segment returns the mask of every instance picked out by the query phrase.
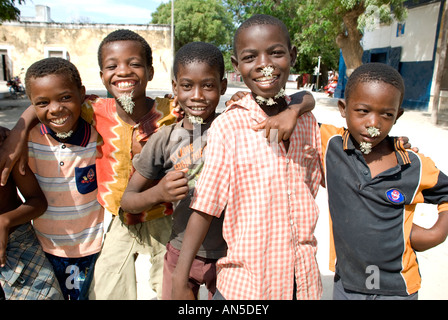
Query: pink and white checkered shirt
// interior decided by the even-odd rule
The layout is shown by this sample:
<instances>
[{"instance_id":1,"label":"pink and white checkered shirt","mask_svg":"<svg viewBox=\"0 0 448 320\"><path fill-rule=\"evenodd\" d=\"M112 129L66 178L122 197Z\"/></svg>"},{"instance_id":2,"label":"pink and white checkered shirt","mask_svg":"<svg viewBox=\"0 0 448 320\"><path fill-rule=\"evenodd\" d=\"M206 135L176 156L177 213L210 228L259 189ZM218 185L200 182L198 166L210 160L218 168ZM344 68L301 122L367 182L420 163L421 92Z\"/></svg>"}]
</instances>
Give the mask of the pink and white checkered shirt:
<instances>
[{"instance_id":1,"label":"pink and white checkered shirt","mask_svg":"<svg viewBox=\"0 0 448 320\"><path fill-rule=\"evenodd\" d=\"M286 153L283 143L268 142L263 131L257 132L250 128L268 117L250 95L232 105L212 123L208 136L205 165L197 185L191 207L195 210L219 217L225 208L223 235L228 245L228 255L217 262L218 272L217 288L226 299L293 299L294 274L296 279L298 299L320 299L322 288L317 262L315 257L317 242L313 234L318 216L318 207L314 199L322 179L321 152L321 140L318 126L311 112L301 116L290 139L289 149Z\"/></svg>"}]
</instances>

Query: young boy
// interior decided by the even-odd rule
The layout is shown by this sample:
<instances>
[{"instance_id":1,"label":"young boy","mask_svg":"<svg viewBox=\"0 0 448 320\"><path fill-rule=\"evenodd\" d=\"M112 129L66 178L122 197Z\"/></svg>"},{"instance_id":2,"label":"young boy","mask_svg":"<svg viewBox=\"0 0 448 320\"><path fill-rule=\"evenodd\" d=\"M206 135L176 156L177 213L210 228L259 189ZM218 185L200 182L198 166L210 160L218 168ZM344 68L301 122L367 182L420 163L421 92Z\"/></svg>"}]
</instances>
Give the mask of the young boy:
<instances>
[{"instance_id":1,"label":"young boy","mask_svg":"<svg viewBox=\"0 0 448 320\"><path fill-rule=\"evenodd\" d=\"M36 179L27 165L25 169L25 175L20 175L16 165L6 184L0 187L0 299L17 300L63 300L63 296L52 267L45 255L32 227L30 221L44 213L47 207L47 201ZM20 200L17 188L25 201Z\"/></svg>"},{"instance_id":2,"label":"young boy","mask_svg":"<svg viewBox=\"0 0 448 320\"><path fill-rule=\"evenodd\" d=\"M252 93L231 106L213 122L208 135L206 160L196 188L191 207L194 211L189 220L177 265L173 275L173 299L194 298L188 286L188 275L192 261L207 232L213 217L219 217L225 208L223 234L228 246L227 256L218 260L217 290L216 295L229 299L318 299L322 291L318 267L315 256L316 242L313 232L318 216L318 209L314 199L322 179L320 158L321 144L318 126L311 113L306 113L299 118L289 140L279 143L266 141L264 135L253 130L254 125L280 112L288 107L289 98L284 96L284 87L288 78L290 68L296 57L296 49L291 46L288 30L280 20L266 15L255 15L241 25L235 35L233 64Z\"/></svg>"},{"instance_id":3,"label":"young boy","mask_svg":"<svg viewBox=\"0 0 448 320\"><path fill-rule=\"evenodd\" d=\"M187 223L191 213L189 206L196 181L203 166L203 157L206 145L206 132L217 115L215 111L221 97L226 91L227 81L224 77L224 61L221 52L214 45L202 42L192 42L182 47L176 54L173 69L174 76L173 91L178 98L178 102L185 113L185 118L178 123L164 127L154 134L133 162L136 171L132 177L124 194L121 203L123 210L131 212L140 212L162 202L174 202L173 226L164 261L164 269L162 299L171 299L171 277L177 261ZM210 229L194 260L189 280L189 284L196 297L201 284L206 284L211 299L216 290L216 261L226 254L226 244L222 236L222 217L212 220Z\"/></svg>"},{"instance_id":4,"label":"young boy","mask_svg":"<svg viewBox=\"0 0 448 320\"><path fill-rule=\"evenodd\" d=\"M52 264L66 300L77 300L83 287L85 277L92 269L102 245L104 212L97 200L97 179L95 164L98 133L80 117L82 104L85 97L85 88L82 84L80 75L76 67L67 60L59 58L47 58L32 64L27 70L25 80L27 93L40 123L30 131L28 144L30 169L34 172L48 201L48 209L43 215L33 221L34 228L45 253Z\"/></svg>"},{"instance_id":5,"label":"young boy","mask_svg":"<svg viewBox=\"0 0 448 320\"><path fill-rule=\"evenodd\" d=\"M146 97L146 85L153 79L154 71L152 64L152 51L146 40L136 33L129 30L117 30L108 35L101 43L98 50L98 59L101 77L107 90L115 98L111 99L101 99L94 102L86 117L92 116L93 122L103 140L103 144L99 148L99 156L97 163L100 178L99 201L114 217L107 233L101 254L97 263L89 295L91 299L137 299L137 293L135 267L135 259L138 254L151 255L150 283L158 298L161 298L163 269L163 258L166 251L165 246L169 239L172 224L171 219L172 208L168 205L161 204L147 211L143 211L139 214L129 214L120 209L120 201L133 172L132 161L134 156L139 153L150 136L161 126L175 122L176 117L171 114L170 99L153 99Z\"/></svg>"},{"instance_id":6,"label":"young boy","mask_svg":"<svg viewBox=\"0 0 448 320\"><path fill-rule=\"evenodd\" d=\"M417 293L421 282L416 255L413 249L423 250L443 242L448 234L448 177L437 169L432 161L423 155L403 149L399 141L388 136L392 127L404 111L401 107L404 91L404 84L399 72L384 64L372 63L361 66L353 72L347 83L344 100L337 102L341 113L347 122L347 129L322 124L321 129L328 196L336 261L334 299L417 299ZM428 230L412 226L415 205L422 202L438 204L439 218L434 227Z\"/></svg>"}]
</instances>

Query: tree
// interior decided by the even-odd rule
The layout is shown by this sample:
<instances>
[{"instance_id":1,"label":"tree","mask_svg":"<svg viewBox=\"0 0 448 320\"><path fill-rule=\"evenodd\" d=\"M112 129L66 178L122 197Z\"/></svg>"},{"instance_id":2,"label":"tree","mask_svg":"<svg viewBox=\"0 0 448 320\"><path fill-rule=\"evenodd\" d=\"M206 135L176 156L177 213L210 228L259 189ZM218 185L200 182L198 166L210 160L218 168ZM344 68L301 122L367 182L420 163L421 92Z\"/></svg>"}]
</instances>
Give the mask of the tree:
<instances>
[{"instance_id":1,"label":"tree","mask_svg":"<svg viewBox=\"0 0 448 320\"><path fill-rule=\"evenodd\" d=\"M378 24L390 24L395 19L402 22L406 17L407 11L403 4L405 0L333 0L329 1L321 0L307 0L301 5L298 11L298 16L309 20L308 24L305 24L304 32L298 36L305 42L318 42L325 30L325 36L336 40L337 45L341 50L347 69L348 76L355 69L362 64L363 49L360 43L363 36L363 31Z\"/></svg>"},{"instance_id":2,"label":"tree","mask_svg":"<svg viewBox=\"0 0 448 320\"><path fill-rule=\"evenodd\" d=\"M15 7L15 0L0 0L0 23L4 21L7 21L18 20L20 16L20 11L19 9ZM23 0L17 0L18 4L23 4L26 2Z\"/></svg>"},{"instance_id":3,"label":"tree","mask_svg":"<svg viewBox=\"0 0 448 320\"><path fill-rule=\"evenodd\" d=\"M175 43L175 51L187 43L195 41L202 41L211 43L217 46L226 48L230 45L233 34L234 28L231 15L223 4L221 0L175 0L174 5ZM152 23L159 24L171 24L171 2L166 3L162 3L152 15Z\"/></svg>"},{"instance_id":4,"label":"tree","mask_svg":"<svg viewBox=\"0 0 448 320\"><path fill-rule=\"evenodd\" d=\"M317 64L318 57L321 56L323 64L330 68L336 68L338 64L339 51L333 37L331 40L326 34L325 27L316 23L313 27L318 27L321 31L313 30L313 41L307 41L308 26L310 26L308 15L312 16L316 13L301 10L300 14L298 13L301 9L308 8L306 0L227 0L226 2L234 16L235 23L239 24L254 14L268 14L276 17L283 21L288 29L291 38L292 44L296 46L298 50L298 56L293 71L297 73L311 73ZM316 36L319 34L323 36Z\"/></svg>"},{"instance_id":5,"label":"tree","mask_svg":"<svg viewBox=\"0 0 448 320\"><path fill-rule=\"evenodd\" d=\"M448 18L448 9L446 5L445 5L443 13L443 27L441 36L441 40L439 58L437 69L435 85L434 91L434 95L432 111L431 116L431 123L437 125L438 123L439 104L440 98L441 84L445 66L447 54L448 36L448 24L447 26Z\"/></svg>"},{"instance_id":6,"label":"tree","mask_svg":"<svg viewBox=\"0 0 448 320\"><path fill-rule=\"evenodd\" d=\"M401 21L406 17L406 10L403 5L404 0L226 0L234 14L238 23L256 13L266 13L280 18L288 28L294 44L297 46L299 54L296 67L302 70L311 64L315 66L318 55L322 57L322 62L330 68L337 66L340 48L346 64L348 73L362 64L362 58L363 50L360 42L362 38L364 28L369 28L378 23L390 23L395 19Z\"/></svg>"}]
</instances>

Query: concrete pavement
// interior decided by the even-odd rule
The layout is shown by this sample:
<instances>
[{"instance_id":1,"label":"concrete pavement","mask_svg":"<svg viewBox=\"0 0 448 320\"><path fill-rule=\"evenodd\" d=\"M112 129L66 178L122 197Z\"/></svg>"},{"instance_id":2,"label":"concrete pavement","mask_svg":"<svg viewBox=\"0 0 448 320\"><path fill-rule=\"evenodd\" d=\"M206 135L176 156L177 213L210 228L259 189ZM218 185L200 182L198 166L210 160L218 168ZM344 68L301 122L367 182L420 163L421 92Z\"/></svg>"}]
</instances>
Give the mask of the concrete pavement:
<instances>
[{"instance_id":1,"label":"concrete pavement","mask_svg":"<svg viewBox=\"0 0 448 320\"><path fill-rule=\"evenodd\" d=\"M414 111L406 111L394 127L391 133L393 135L409 137L411 144L419 148L422 153L432 158L440 170L448 174L448 153L445 148L448 140L448 126L433 126L430 121L430 115L424 112ZM448 299L448 251L448 240L433 249L417 254L420 266L420 270L422 277L422 287L419 293L419 300L443 300ZM317 199L321 212L315 232L318 242L318 251L317 258L321 272L324 285L324 294L323 299L331 299L333 274L328 268L328 211L326 190L322 189L319 193ZM313 112L320 123L329 123L339 126L344 126L345 124L337 109L337 99L327 97L322 93L313 93L316 100L316 107ZM27 99L16 100L6 99L0 99L0 125L5 127L12 128L23 111L30 104ZM148 287L149 257L141 256L137 259L137 267L138 295L139 299L155 299L155 294ZM434 206L424 205L418 205L414 222L425 227L430 227L437 218L437 211ZM229 99L233 93L239 90L246 90L242 84L238 84L229 87L222 101ZM159 95L165 92L170 93L170 88L147 91L150 96ZM287 86L287 94L296 91L292 83ZM218 109L223 108L223 103ZM203 293L201 297L206 297Z\"/></svg>"}]
</instances>

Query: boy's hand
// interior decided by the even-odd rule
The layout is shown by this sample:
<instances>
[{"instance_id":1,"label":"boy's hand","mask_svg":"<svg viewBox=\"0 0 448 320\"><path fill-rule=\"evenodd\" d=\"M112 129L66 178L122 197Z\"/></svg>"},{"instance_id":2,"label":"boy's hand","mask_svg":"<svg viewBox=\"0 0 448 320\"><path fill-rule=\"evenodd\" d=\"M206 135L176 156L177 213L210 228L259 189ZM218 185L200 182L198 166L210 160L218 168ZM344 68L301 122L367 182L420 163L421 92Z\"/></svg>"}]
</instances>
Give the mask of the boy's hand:
<instances>
[{"instance_id":1,"label":"boy's hand","mask_svg":"<svg viewBox=\"0 0 448 320\"><path fill-rule=\"evenodd\" d=\"M409 143L409 138L406 136L400 136L402 137L398 137L398 141L399 139L402 143L404 148L406 149L410 149L415 152L417 153L419 152L419 148L415 147L412 147L410 141Z\"/></svg>"},{"instance_id":2,"label":"boy's hand","mask_svg":"<svg viewBox=\"0 0 448 320\"><path fill-rule=\"evenodd\" d=\"M296 125L297 121L297 114L294 109L288 108L288 109L275 116L269 117L264 121L252 127L253 130L257 131L262 129L266 129L266 136L271 142L271 135L274 135L272 141L277 135L277 142L279 143L283 140L288 140L292 133ZM233 103L245 97L249 92L238 91L232 96L230 100L226 102L226 107Z\"/></svg>"},{"instance_id":3,"label":"boy's hand","mask_svg":"<svg viewBox=\"0 0 448 320\"><path fill-rule=\"evenodd\" d=\"M315 106L315 101L313 95L306 91L300 91L290 95L291 101L286 109L278 114L267 119L263 122L253 127L254 130L266 129L266 137L272 142L271 134L271 130L274 129L273 134L277 133L277 139L278 143L288 140L291 136L293 131L297 124L297 119L305 113L313 110Z\"/></svg>"},{"instance_id":4,"label":"boy's hand","mask_svg":"<svg viewBox=\"0 0 448 320\"><path fill-rule=\"evenodd\" d=\"M0 173L1 171L0 185L3 186L7 183L8 178L13 168L18 160L18 167L20 174L25 175L25 168L28 162L28 155L27 146L26 142L22 141L17 135L11 135L5 140L4 140L0 147Z\"/></svg>"},{"instance_id":5,"label":"boy's hand","mask_svg":"<svg viewBox=\"0 0 448 320\"><path fill-rule=\"evenodd\" d=\"M266 137L269 141L273 141L277 135L277 142L279 143L283 140L285 141L289 139L293 131L297 124L297 112L290 108L288 108L276 115L268 118L262 122L252 127L253 130L257 131L262 129L266 129Z\"/></svg>"},{"instance_id":6,"label":"boy's hand","mask_svg":"<svg viewBox=\"0 0 448 320\"><path fill-rule=\"evenodd\" d=\"M178 97L170 94L165 95L166 98L172 99L171 104L170 102L171 106L172 114L177 117L177 121L179 121L183 119L185 115L185 113L181 106L178 103Z\"/></svg>"},{"instance_id":7,"label":"boy's hand","mask_svg":"<svg viewBox=\"0 0 448 320\"><path fill-rule=\"evenodd\" d=\"M246 92L238 91L231 97L231 99L225 102L226 107L235 102L243 98L248 94L250 94L250 92Z\"/></svg>"},{"instance_id":8,"label":"boy's hand","mask_svg":"<svg viewBox=\"0 0 448 320\"><path fill-rule=\"evenodd\" d=\"M161 179L157 185L160 190L162 201L160 202L173 202L184 199L187 195L189 190L188 185L188 180L186 176L187 169L183 170L177 171L170 171Z\"/></svg>"}]
</instances>

